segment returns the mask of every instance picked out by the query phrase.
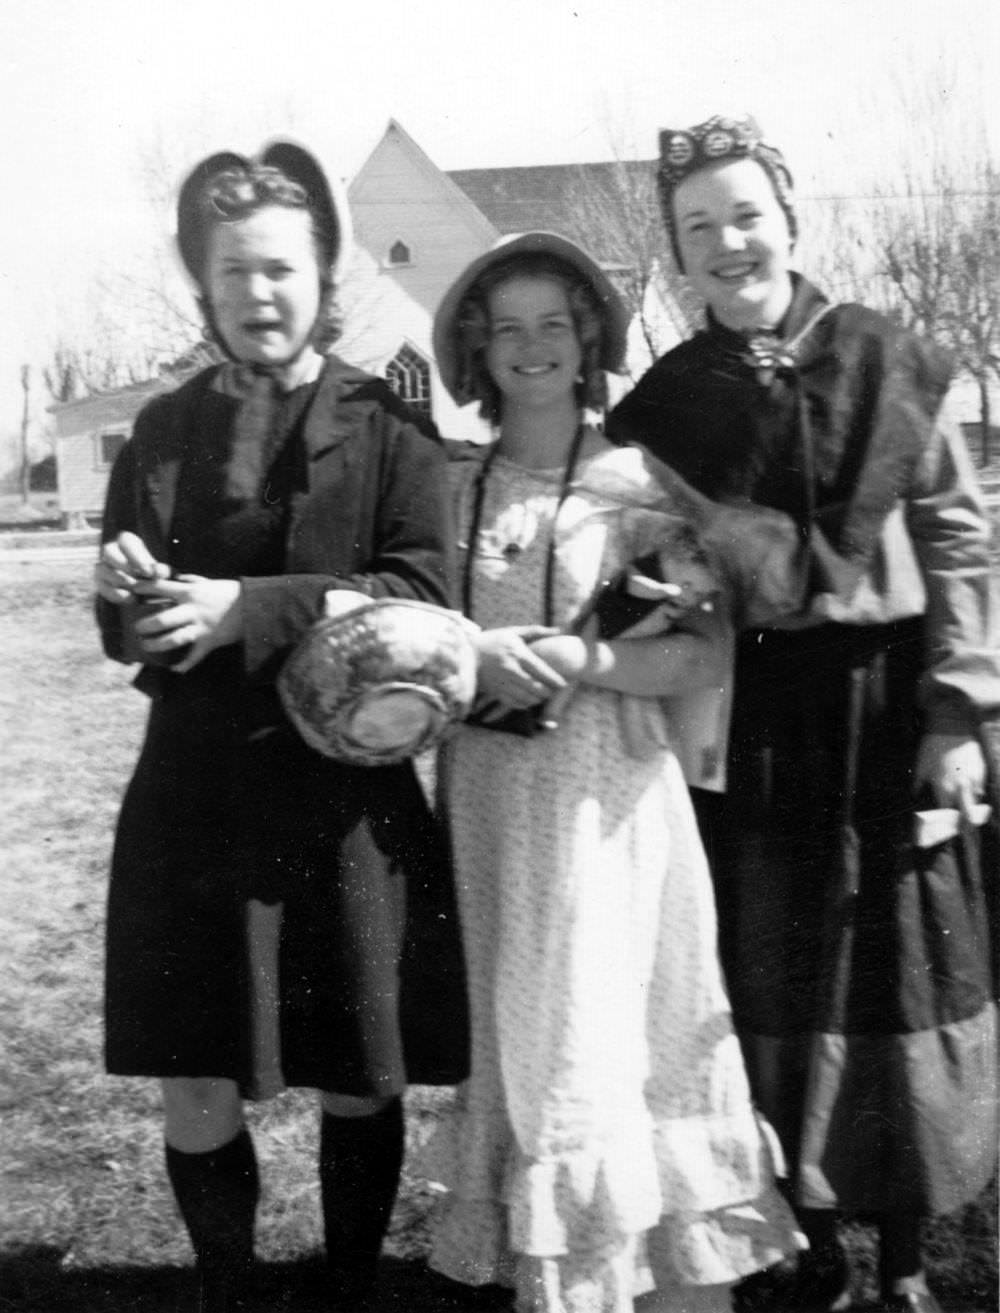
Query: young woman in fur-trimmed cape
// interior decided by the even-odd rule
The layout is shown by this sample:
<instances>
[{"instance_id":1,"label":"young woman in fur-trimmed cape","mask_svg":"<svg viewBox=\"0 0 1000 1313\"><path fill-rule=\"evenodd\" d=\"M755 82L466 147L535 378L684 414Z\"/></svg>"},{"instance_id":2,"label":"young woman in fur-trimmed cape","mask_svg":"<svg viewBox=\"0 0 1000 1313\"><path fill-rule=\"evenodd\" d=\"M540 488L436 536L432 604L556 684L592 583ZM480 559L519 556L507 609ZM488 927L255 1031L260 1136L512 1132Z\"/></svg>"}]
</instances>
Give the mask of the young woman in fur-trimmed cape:
<instances>
[{"instance_id":1,"label":"young woman in fur-trimmed cape","mask_svg":"<svg viewBox=\"0 0 1000 1313\"><path fill-rule=\"evenodd\" d=\"M678 266L708 305L707 327L658 361L608 419L615 440L640 442L711 498L762 503L792 514L816 553L812 601L796 622L746 632L739 644L726 794L696 799L717 889L723 962L756 1098L778 1131L792 1166L795 1198L812 1245L793 1288L778 1284L774 1307L847 1308L852 1293L835 1230L836 1208L876 1215L880 1224L882 1293L888 1309L936 1310L921 1270L920 1221L976 1197L996 1168L996 1019L984 872L997 864L994 832L975 832L988 782L984 755L1000 758L1000 632L989 558L989 526L949 400L950 365L940 349L859 305L834 305L788 265L797 227L788 168L752 120L714 118L689 130L662 132L659 177L664 218Z\"/></svg>"}]
</instances>

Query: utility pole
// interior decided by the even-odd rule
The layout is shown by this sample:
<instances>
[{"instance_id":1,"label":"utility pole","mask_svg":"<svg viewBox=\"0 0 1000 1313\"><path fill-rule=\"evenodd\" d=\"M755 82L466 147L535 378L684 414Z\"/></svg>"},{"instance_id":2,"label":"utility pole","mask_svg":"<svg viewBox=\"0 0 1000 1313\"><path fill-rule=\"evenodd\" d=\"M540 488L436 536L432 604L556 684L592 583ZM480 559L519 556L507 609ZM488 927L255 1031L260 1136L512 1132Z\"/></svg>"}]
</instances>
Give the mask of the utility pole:
<instances>
[{"instance_id":1,"label":"utility pole","mask_svg":"<svg viewBox=\"0 0 1000 1313\"><path fill-rule=\"evenodd\" d=\"M21 455L20 476L20 491L22 505L26 507L30 504L30 485L31 467L28 444L28 436L30 407L29 403L30 389L30 368L29 364L22 364L20 373L21 385L23 392L23 400L20 436Z\"/></svg>"}]
</instances>

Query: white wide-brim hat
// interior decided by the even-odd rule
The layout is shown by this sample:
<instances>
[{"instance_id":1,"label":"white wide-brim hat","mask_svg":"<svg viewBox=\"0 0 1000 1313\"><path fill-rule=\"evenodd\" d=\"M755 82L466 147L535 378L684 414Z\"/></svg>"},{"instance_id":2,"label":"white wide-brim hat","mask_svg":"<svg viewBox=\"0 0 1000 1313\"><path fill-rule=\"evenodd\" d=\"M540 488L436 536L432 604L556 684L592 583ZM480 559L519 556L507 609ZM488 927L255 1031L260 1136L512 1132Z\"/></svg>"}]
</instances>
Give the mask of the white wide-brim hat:
<instances>
[{"instance_id":1,"label":"white wide-brim hat","mask_svg":"<svg viewBox=\"0 0 1000 1313\"><path fill-rule=\"evenodd\" d=\"M475 399L468 390L467 380L460 376L460 355L458 337L458 310L465 296L485 272L523 254L546 254L564 262L582 276L592 289L602 309L603 329L600 367L608 372L619 373L623 371L627 347L627 336L630 316L622 299L608 275L588 253L569 239L549 231L531 231L503 237L491 248L475 259L462 271L444 295L435 314L433 330L433 346L440 377L455 402L461 406Z\"/></svg>"}]
</instances>

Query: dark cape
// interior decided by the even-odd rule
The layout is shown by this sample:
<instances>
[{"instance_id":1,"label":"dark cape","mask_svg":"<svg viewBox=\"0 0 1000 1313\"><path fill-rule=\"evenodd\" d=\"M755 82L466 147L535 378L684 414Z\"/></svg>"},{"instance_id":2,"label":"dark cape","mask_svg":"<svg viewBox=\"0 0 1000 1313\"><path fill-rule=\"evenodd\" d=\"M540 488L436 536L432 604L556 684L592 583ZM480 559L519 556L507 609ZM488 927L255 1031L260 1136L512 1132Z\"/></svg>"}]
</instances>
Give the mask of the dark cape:
<instances>
[{"instance_id":1,"label":"dark cape","mask_svg":"<svg viewBox=\"0 0 1000 1313\"><path fill-rule=\"evenodd\" d=\"M103 530L105 540L131 529L176 571L243 580L244 642L212 653L187 675L144 665L135 683L152 699L145 742L119 816L110 881L106 998L108 1070L122 1075L231 1077L249 1094L274 1086L275 1068L262 1072L262 1034L275 1038L284 1083L359 1095L398 1093L406 1081L451 1083L467 1071L467 1026L461 948L445 838L428 809L411 764L349 768L305 746L284 716L273 681L286 655L322 612L326 590L340 587L449 605L453 543L444 495L444 453L384 384L330 357L317 384L270 402L266 458L250 450L246 397L231 384L231 367L209 371L146 407L112 474ZM98 617L107 654L122 657L122 610L99 602ZM256 917L260 904L281 912Z\"/></svg>"},{"instance_id":2,"label":"dark cape","mask_svg":"<svg viewBox=\"0 0 1000 1313\"><path fill-rule=\"evenodd\" d=\"M721 501L750 500L794 514L804 526L809 514L852 574L869 560L888 511L906 491L925 449L952 372L950 359L942 350L858 304L831 305L808 281L796 276L793 301L774 339L759 339L756 354L746 336L728 329L710 317L708 328L660 358L610 415L607 430L615 442L638 441L706 495ZM759 364L768 351L774 364Z\"/></svg>"},{"instance_id":3,"label":"dark cape","mask_svg":"<svg viewBox=\"0 0 1000 1313\"><path fill-rule=\"evenodd\" d=\"M820 624L796 630L758 629L742 634L738 647L726 794L694 796L717 888L722 959L754 1094L783 1141L798 1202L807 1207L928 1214L950 1210L976 1196L996 1169L996 965L990 932L995 916L996 835L947 840L925 849L914 845L914 809L931 803L913 796L912 774L925 721L919 690L931 651L922 615L885 625ZM710 498L760 502L794 516L805 538L822 540L813 588L848 593L872 559L886 516L906 495L929 444L951 369L939 349L858 305L831 306L804 280L796 278L793 303L775 338L755 343L715 322L657 362L608 419L613 440L639 442Z\"/></svg>"}]
</instances>

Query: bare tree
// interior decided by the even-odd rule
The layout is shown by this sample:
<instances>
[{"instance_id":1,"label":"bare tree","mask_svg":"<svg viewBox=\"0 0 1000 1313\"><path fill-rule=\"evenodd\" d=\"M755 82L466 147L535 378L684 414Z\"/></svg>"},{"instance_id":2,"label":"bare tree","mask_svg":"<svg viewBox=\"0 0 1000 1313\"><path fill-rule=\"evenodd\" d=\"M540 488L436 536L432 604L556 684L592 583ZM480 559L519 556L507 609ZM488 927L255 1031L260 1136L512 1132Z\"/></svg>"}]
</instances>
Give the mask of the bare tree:
<instances>
[{"instance_id":1,"label":"bare tree","mask_svg":"<svg viewBox=\"0 0 1000 1313\"><path fill-rule=\"evenodd\" d=\"M959 176L945 163L936 168L930 182L908 174L896 190L880 189L853 204L833 197L816 217L821 232L810 239L810 271L825 290L837 299L860 300L905 326L928 335L951 352L960 371L973 380L979 393L980 459L983 465L991 460L991 388L1000 378L1000 170L988 159L982 159L972 175Z\"/></svg>"},{"instance_id":2,"label":"bare tree","mask_svg":"<svg viewBox=\"0 0 1000 1313\"><path fill-rule=\"evenodd\" d=\"M816 197L804 197L797 201L801 231L797 250L798 264L833 302L858 301L890 315L894 313L892 297L876 269L877 254L875 230L870 204L837 195Z\"/></svg>"},{"instance_id":3,"label":"bare tree","mask_svg":"<svg viewBox=\"0 0 1000 1313\"><path fill-rule=\"evenodd\" d=\"M565 196L567 232L598 258L613 278L627 306L638 324L651 360L692 332L699 316L698 305L683 279L673 268L657 199L654 162L617 159L612 162L578 166Z\"/></svg>"},{"instance_id":4,"label":"bare tree","mask_svg":"<svg viewBox=\"0 0 1000 1313\"><path fill-rule=\"evenodd\" d=\"M53 402L63 402L141 382L157 374L160 358L140 342L127 342L112 331L96 328L94 336L85 346L61 337L53 345L49 361L42 368L42 381Z\"/></svg>"},{"instance_id":5,"label":"bare tree","mask_svg":"<svg viewBox=\"0 0 1000 1313\"><path fill-rule=\"evenodd\" d=\"M101 277L98 286L106 303L127 306L133 319L139 322L145 340L154 346L159 357L170 359L184 355L205 341L205 327L197 306L194 293L171 241L165 243L162 238L163 216L172 214L176 203L178 180L189 165L193 150L182 138L169 139L157 128L139 147L135 163L138 191L148 216L150 231L158 236L139 257Z\"/></svg>"},{"instance_id":6,"label":"bare tree","mask_svg":"<svg viewBox=\"0 0 1000 1313\"><path fill-rule=\"evenodd\" d=\"M58 403L74 400L87 392L77 360L77 348L70 346L60 338L53 346L49 362L42 367L42 376L45 387L52 401Z\"/></svg>"},{"instance_id":7,"label":"bare tree","mask_svg":"<svg viewBox=\"0 0 1000 1313\"><path fill-rule=\"evenodd\" d=\"M960 178L946 160L936 162L929 190L918 190L921 182L908 175L904 204L892 207L883 199L876 213L885 236L880 270L896 297L902 321L933 336L952 351L961 369L975 381L980 397L981 461L988 464L991 453L990 382L1000 379L1000 170L986 157Z\"/></svg>"},{"instance_id":8,"label":"bare tree","mask_svg":"<svg viewBox=\"0 0 1000 1313\"><path fill-rule=\"evenodd\" d=\"M991 427L990 379L1000 379L1000 170L990 162L982 170L983 191L976 195L974 210L960 244L954 271L954 298L952 338L961 364L976 381L980 396L981 462L987 465L991 458Z\"/></svg>"},{"instance_id":9,"label":"bare tree","mask_svg":"<svg viewBox=\"0 0 1000 1313\"><path fill-rule=\"evenodd\" d=\"M969 84L976 70L944 64L936 80L902 79L888 89L896 113L906 125L890 165L856 197L813 200L805 228L809 239L808 256L822 286L839 299L857 299L939 342L952 353L961 372L976 383L980 401L980 458L984 465L991 459L991 388L1000 378L1000 172L983 122L968 112L978 101Z\"/></svg>"},{"instance_id":10,"label":"bare tree","mask_svg":"<svg viewBox=\"0 0 1000 1313\"><path fill-rule=\"evenodd\" d=\"M84 305L74 321L64 321L42 369L42 382L53 401L60 402L141 382L165 372L183 375L215 358L193 297L177 261L161 236L162 215L170 210L177 177L181 171L179 151L157 133L138 152L135 167L138 193L148 220L150 240L146 246L122 252L112 267L95 270Z\"/></svg>"},{"instance_id":11,"label":"bare tree","mask_svg":"<svg viewBox=\"0 0 1000 1313\"><path fill-rule=\"evenodd\" d=\"M26 508L30 503L31 477L31 462L29 450L30 394L30 380L31 370L29 364L22 364L20 372L20 380L23 394L22 411L20 430L20 464L19 479L21 502Z\"/></svg>"}]
</instances>

